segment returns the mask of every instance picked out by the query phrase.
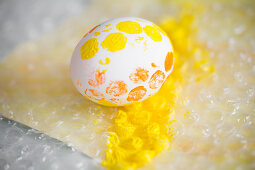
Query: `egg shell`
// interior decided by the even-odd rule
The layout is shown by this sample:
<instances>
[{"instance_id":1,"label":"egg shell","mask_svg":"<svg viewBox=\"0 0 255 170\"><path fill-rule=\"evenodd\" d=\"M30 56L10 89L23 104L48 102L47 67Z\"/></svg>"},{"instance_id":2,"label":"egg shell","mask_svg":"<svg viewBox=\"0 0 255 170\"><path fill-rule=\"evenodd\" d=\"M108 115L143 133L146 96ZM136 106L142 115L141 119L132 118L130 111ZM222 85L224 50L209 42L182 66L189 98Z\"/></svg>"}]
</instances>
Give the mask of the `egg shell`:
<instances>
[{"instance_id":1,"label":"egg shell","mask_svg":"<svg viewBox=\"0 0 255 170\"><path fill-rule=\"evenodd\" d=\"M169 75L172 72L174 60L173 53L173 49L170 41L166 34L157 26L151 22L143 19L132 17L126 17L109 20L96 26L85 35L80 41L76 47L73 54L70 67L72 80L80 93L89 99L100 104L110 106L119 106L134 102L139 102L144 100L158 91Z\"/></svg>"}]
</instances>

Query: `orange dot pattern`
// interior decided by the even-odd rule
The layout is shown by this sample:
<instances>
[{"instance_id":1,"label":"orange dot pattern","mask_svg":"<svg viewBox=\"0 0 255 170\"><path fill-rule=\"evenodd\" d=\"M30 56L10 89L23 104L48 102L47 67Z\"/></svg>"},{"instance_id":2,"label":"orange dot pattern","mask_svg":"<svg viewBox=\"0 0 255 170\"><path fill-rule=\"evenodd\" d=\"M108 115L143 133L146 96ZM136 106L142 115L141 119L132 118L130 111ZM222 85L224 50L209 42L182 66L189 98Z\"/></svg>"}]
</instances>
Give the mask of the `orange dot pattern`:
<instances>
[{"instance_id":1,"label":"orange dot pattern","mask_svg":"<svg viewBox=\"0 0 255 170\"><path fill-rule=\"evenodd\" d=\"M101 98L105 97L104 96L103 94L94 89L89 89L90 92L95 96Z\"/></svg>"},{"instance_id":2,"label":"orange dot pattern","mask_svg":"<svg viewBox=\"0 0 255 170\"><path fill-rule=\"evenodd\" d=\"M139 67L139 64L132 73L128 73L130 81L126 82L121 79L113 81L109 80L106 85L106 70L102 71L97 70L92 73L87 82L90 87L85 89L85 96L97 101L99 103L106 105L122 104L123 101L134 102L139 101L145 97L145 95L150 96L151 89L156 89L161 87L170 71L173 68L174 60L173 52L168 52L165 57L164 63L156 63L155 64L153 60L150 64L150 69L143 67ZM152 40L156 42L162 41L164 36L167 36L159 27L153 24L149 24L145 26L138 22L147 22L139 19L134 19L137 21L123 21L116 24L116 28L118 31L112 32L111 24L104 25L104 30L95 30L99 25L92 28L84 37L89 34L93 34L93 37L88 40L81 46L80 50L81 58L85 60L91 59L97 55L102 58L103 57L105 59L98 59L99 68L103 67L108 69L107 65L111 64L111 58L105 57L98 54L101 45L103 50L106 50L111 53L119 51L125 48L129 38L127 34L132 34L136 37L135 41L141 45L145 44L144 45L144 50L148 49L147 46L147 37L149 37L148 41ZM102 42L98 41L103 34L107 35ZM132 86L133 89L130 88L128 82L137 86ZM81 87L80 81L76 80L76 84ZM159 70L160 67L164 64L164 69ZM103 87L103 91L99 90L99 87ZM146 34L142 36L141 33L145 33ZM153 72L155 68L157 70L154 72Z\"/></svg>"},{"instance_id":3,"label":"orange dot pattern","mask_svg":"<svg viewBox=\"0 0 255 170\"><path fill-rule=\"evenodd\" d=\"M126 93L127 93L127 84L123 81L112 81L106 89L106 92L107 94L115 96L115 97L123 95Z\"/></svg>"},{"instance_id":4,"label":"orange dot pattern","mask_svg":"<svg viewBox=\"0 0 255 170\"><path fill-rule=\"evenodd\" d=\"M148 75L149 71L144 69L140 67L138 68L137 68L135 72L131 74L130 75L129 77L131 81L133 81L135 83L139 83L144 82L148 79L149 75L149 73Z\"/></svg>"},{"instance_id":5,"label":"orange dot pattern","mask_svg":"<svg viewBox=\"0 0 255 170\"><path fill-rule=\"evenodd\" d=\"M164 72L163 72L159 70L157 70L152 76L149 81L149 86L151 89L155 89L161 86L163 83L165 79L165 75Z\"/></svg>"},{"instance_id":6,"label":"orange dot pattern","mask_svg":"<svg viewBox=\"0 0 255 170\"><path fill-rule=\"evenodd\" d=\"M130 91L127 98L127 101L131 102L134 101L138 101L142 99L146 94L147 91L145 87L143 86L139 86L135 88Z\"/></svg>"},{"instance_id":7,"label":"orange dot pattern","mask_svg":"<svg viewBox=\"0 0 255 170\"><path fill-rule=\"evenodd\" d=\"M171 70L173 66L174 59L173 54L173 52L168 52L166 56L165 63L164 62L165 66L165 71L167 72Z\"/></svg>"},{"instance_id":8,"label":"orange dot pattern","mask_svg":"<svg viewBox=\"0 0 255 170\"><path fill-rule=\"evenodd\" d=\"M86 89L85 91L85 95L86 95L90 98L94 99L95 100L99 100L104 98L104 95L98 91L94 89Z\"/></svg>"},{"instance_id":9,"label":"orange dot pattern","mask_svg":"<svg viewBox=\"0 0 255 170\"><path fill-rule=\"evenodd\" d=\"M101 72L97 70L98 71L96 71L92 73L92 77L89 79L88 84L92 86L92 87L96 87L104 83L105 83L106 79L105 78L105 74L104 70L103 72Z\"/></svg>"}]
</instances>

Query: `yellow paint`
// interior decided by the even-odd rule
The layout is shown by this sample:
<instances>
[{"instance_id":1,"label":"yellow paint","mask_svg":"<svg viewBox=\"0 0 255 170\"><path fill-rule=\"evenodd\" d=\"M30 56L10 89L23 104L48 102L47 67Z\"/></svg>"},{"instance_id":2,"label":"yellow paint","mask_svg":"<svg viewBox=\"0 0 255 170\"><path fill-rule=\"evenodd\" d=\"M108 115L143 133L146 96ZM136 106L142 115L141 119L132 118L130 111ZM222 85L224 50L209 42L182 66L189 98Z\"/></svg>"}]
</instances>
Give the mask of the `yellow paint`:
<instances>
[{"instance_id":1,"label":"yellow paint","mask_svg":"<svg viewBox=\"0 0 255 170\"><path fill-rule=\"evenodd\" d=\"M146 26L142 29L145 31L146 35L150 37L153 41L159 42L162 41L162 37L159 30L153 26Z\"/></svg>"},{"instance_id":2,"label":"yellow paint","mask_svg":"<svg viewBox=\"0 0 255 170\"><path fill-rule=\"evenodd\" d=\"M103 48L108 50L109 51L114 52L124 49L127 41L127 38L121 33L111 33L111 35L110 33L102 43L101 45Z\"/></svg>"},{"instance_id":3,"label":"yellow paint","mask_svg":"<svg viewBox=\"0 0 255 170\"><path fill-rule=\"evenodd\" d=\"M81 59L87 60L88 59L92 58L96 55L99 50L99 44L97 40L97 38L93 38L91 39L90 39L83 44L80 49Z\"/></svg>"},{"instance_id":4,"label":"yellow paint","mask_svg":"<svg viewBox=\"0 0 255 170\"><path fill-rule=\"evenodd\" d=\"M99 119L97 119L93 121L95 125L100 122L101 122L101 119L97 118Z\"/></svg>"},{"instance_id":5,"label":"yellow paint","mask_svg":"<svg viewBox=\"0 0 255 170\"><path fill-rule=\"evenodd\" d=\"M101 59L99 62L99 64L104 65L106 65L110 63L110 58L106 57L105 60L105 61L104 63Z\"/></svg>"},{"instance_id":6,"label":"yellow paint","mask_svg":"<svg viewBox=\"0 0 255 170\"><path fill-rule=\"evenodd\" d=\"M95 32L94 35L97 36L101 34L100 32Z\"/></svg>"},{"instance_id":7,"label":"yellow paint","mask_svg":"<svg viewBox=\"0 0 255 170\"><path fill-rule=\"evenodd\" d=\"M107 30L103 30L102 32L107 32L113 29L111 28Z\"/></svg>"},{"instance_id":8,"label":"yellow paint","mask_svg":"<svg viewBox=\"0 0 255 170\"><path fill-rule=\"evenodd\" d=\"M118 106L118 105L109 101L102 99L104 100L100 100L96 102L98 103L106 106Z\"/></svg>"},{"instance_id":9,"label":"yellow paint","mask_svg":"<svg viewBox=\"0 0 255 170\"><path fill-rule=\"evenodd\" d=\"M152 25L165 36L168 37L165 31L163 30L158 26L154 24Z\"/></svg>"},{"instance_id":10,"label":"yellow paint","mask_svg":"<svg viewBox=\"0 0 255 170\"><path fill-rule=\"evenodd\" d=\"M140 41L144 39L144 37L140 37L136 38L136 41Z\"/></svg>"},{"instance_id":11,"label":"yellow paint","mask_svg":"<svg viewBox=\"0 0 255 170\"><path fill-rule=\"evenodd\" d=\"M124 111L117 117L112 111L100 106L103 110L103 113L109 114L110 116L102 118L102 122L109 122L109 128L104 131L105 133L112 131L108 140L105 161L102 163L110 169L122 169L120 168L132 169L139 168L149 161L160 152L169 148L174 130L165 128L170 127L174 117L175 102L178 102L179 97L183 95L180 88L191 80L186 78L194 73L192 69L196 69L199 73L210 73L208 69L201 69L200 64L193 68L186 65L190 66L190 61L199 60L205 58L210 61L208 56L203 55L206 50L205 46L200 46L198 42L195 42L189 38L193 34L192 27L180 21L168 20L162 24L163 28L167 31L174 43L176 61L174 71L158 93L152 96L145 101L122 107L115 108ZM41 43L35 43L36 53L32 52L30 53L29 46L22 50L22 54L16 53L7 60L9 64L1 64L0 75L2 81L7 83L1 84L12 101L9 106L14 109L14 116L8 112L3 113L6 117L13 118L32 127L50 134L54 137L67 142L79 139L79 142L74 142L77 147L82 146L88 143L87 136L83 137L72 136L77 130L81 130L83 126L94 129L88 125L87 120L93 121L92 116L84 121L84 115L79 116L77 120L72 118L78 114L82 113L88 108L93 108L98 107L92 104L87 106L81 99L71 83L67 83L66 76L68 72L66 68L66 63L70 56L63 56L63 49L65 54L69 54L69 48L52 48L44 57L40 57L43 51L40 51ZM38 76L34 76L25 70L22 79L19 78L19 70L25 68L28 62L23 62L25 57L35 56L31 61L38 67L37 74ZM40 67L40 64L47 60L51 61L54 66L60 71L55 77L58 79L59 83L52 83L51 70L44 66ZM66 133L56 130L55 126L60 117L65 120L63 126L57 129L68 129ZM44 107L37 107L42 101L37 98L38 94L44 94L47 99ZM70 99L78 103L79 107L67 104ZM28 112L32 107L38 110L31 112L31 116L22 114ZM17 80L17 86L10 86L10 81L14 79ZM194 55L194 48L197 52L197 48L201 49L201 55ZM29 102L19 102L20 100L26 101L33 98L34 105ZM63 109L63 103L65 103L72 109ZM1 100L6 101L5 95L1 95ZM50 102L54 100L58 101L54 105ZM3 74L7 71L16 74ZM38 125L33 124L34 121L39 121ZM102 100L102 105L109 102ZM67 97L58 98L61 95L66 95ZM99 123L97 125L98 129L102 129ZM47 45L47 42L52 40L52 38L43 43ZM96 135L103 133L99 130ZM83 149L86 154L89 150ZM74 94L69 99L70 93ZM45 89L45 83L49 84ZM211 75L207 74L206 79ZM66 84L60 87L59 84ZM41 112L45 114L35 114ZM96 113L100 112L98 108ZM154 132L149 135L148 132ZM101 147L97 146L100 151ZM25 91L27 95L23 95ZM19 101L15 100L19 97ZM70 138L66 138L67 134ZM174 97L177 96L178 100Z\"/></svg>"},{"instance_id":12,"label":"yellow paint","mask_svg":"<svg viewBox=\"0 0 255 170\"><path fill-rule=\"evenodd\" d=\"M102 73L106 73L107 70L106 69L102 71ZM98 68L96 71L99 72L100 72Z\"/></svg>"},{"instance_id":13,"label":"yellow paint","mask_svg":"<svg viewBox=\"0 0 255 170\"><path fill-rule=\"evenodd\" d=\"M105 159L102 163L109 169L136 169L151 161L156 155L162 151L170 148L171 142L175 132L174 128L166 128L174 122L175 113L174 109L177 102L181 105L181 101L176 100L176 96L180 96L180 91L179 87L183 85L185 77L190 74L190 70L188 70L186 65L188 60L190 59L194 60L193 52L189 50L188 46L186 44L194 48L200 48L196 43L190 41L188 38L191 34L191 26L177 21L175 25L169 23L173 22L168 21L162 24L167 33L172 36L173 42L184 42L184 47L181 43L177 43L175 54L175 63L174 70L159 91L159 92L142 102L135 103L121 108L113 120L113 125L108 140ZM162 37L158 38L157 35L160 35L160 30L151 26L149 27L145 27L145 29L152 39L159 41ZM211 71L200 67L207 62L197 60L199 61L194 65L194 69L208 77ZM179 30L185 31L185 37L178 35ZM209 61L207 56L202 53L202 58L206 57L207 61ZM146 49L146 40L144 43Z\"/></svg>"},{"instance_id":14,"label":"yellow paint","mask_svg":"<svg viewBox=\"0 0 255 170\"><path fill-rule=\"evenodd\" d=\"M116 26L116 28L120 31L130 34L138 34L142 33L142 28L140 24L136 22L132 21L125 21L118 23Z\"/></svg>"},{"instance_id":15,"label":"yellow paint","mask_svg":"<svg viewBox=\"0 0 255 170\"><path fill-rule=\"evenodd\" d=\"M111 25L112 24L106 24L108 25L104 25L107 27Z\"/></svg>"},{"instance_id":16,"label":"yellow paint","mask_svg":"<svg viewBox=\"0 0 255 170\"><path fill-rule=\"evenodd\" d=\"M167 128L167 125L172 123L174 119L174 111L168 107L170 103L172 109L174 105L175 99L175 95L170 95L166 92L169 90L174 90L174 84L169 82L163 86L161 91L149 99L145 102L141 102L131 105L122 107L114 118L113 121L113 132L110 133L107 143L108 148L106 151L105 161L101 162L109 169L120 169L124 168L129 169L136 169L151 161L153 157L163 150L170 148L171 140L174 132Z\"/></svg>"},{"instance_id":17,"label":"yellow paint","mask_svg":"<svg viewBox=\"0 0 255 170\"><path fill-rule=\"evenodd\" d=\"M183 115L186 116L190 114L190 111L185 111L187 112Z\"/></svg>"}]
</instances>

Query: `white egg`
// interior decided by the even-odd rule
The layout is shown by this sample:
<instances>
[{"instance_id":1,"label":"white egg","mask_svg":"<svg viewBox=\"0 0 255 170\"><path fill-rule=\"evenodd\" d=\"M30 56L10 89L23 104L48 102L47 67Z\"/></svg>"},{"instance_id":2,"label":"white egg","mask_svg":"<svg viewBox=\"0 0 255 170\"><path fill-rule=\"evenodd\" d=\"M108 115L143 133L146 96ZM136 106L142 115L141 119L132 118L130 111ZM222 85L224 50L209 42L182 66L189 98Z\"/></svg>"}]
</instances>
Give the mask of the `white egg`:
<instances>
[{"instance_id":1,"label":"white egg","mask_svg":"<svg viewBox=\"0 0 255 170\"><path fill-rule=\"evenodd\" d=\"M169 39L165 33L157 26L151 22L143 19L132 17L126 17L122 18L118 18L107 21L95 27L86 34L80 41L74 51L71 61L71 76L74 83L79 92L90 100L103 105L114 106L122 105L134 102L139 102L144 100L159 90L171 72L172 72L174 60L173 53L173 49Z\"/></svg>"}]
</instances>

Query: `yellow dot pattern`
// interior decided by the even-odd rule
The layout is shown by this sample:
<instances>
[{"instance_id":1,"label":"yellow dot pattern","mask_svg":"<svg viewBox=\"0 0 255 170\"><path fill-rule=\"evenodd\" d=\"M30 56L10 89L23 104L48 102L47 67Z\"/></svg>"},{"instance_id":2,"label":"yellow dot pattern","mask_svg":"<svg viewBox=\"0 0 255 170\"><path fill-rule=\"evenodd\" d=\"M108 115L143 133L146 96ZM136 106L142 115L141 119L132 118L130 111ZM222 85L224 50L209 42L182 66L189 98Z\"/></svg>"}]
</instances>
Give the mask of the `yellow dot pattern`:
<instances>
[{"instance_id":1,"label":"yellow dot pattern","mask_svg":"<svg viewBox=\"0 0 255 170\"><path fill-rule=\"evenodd\" d=\"M142 28L140 24L136 22L132 21L125 21L118 23L116 26L116 28L120 31L130 34L138 34L142 33Z\"/></svg>"},{"instance_id":2,"label":"yellow dot pattern","mask_svg":"<svg viewBox=\"0 0 255 170\"><path fill-rule=\"evenodd\" d=\"M86 60L92 58L96 55L99 50L99 44L97 40L97 38L94 38L90 39L83 44L80 49L81 60L82 59Z\"/></svg>"},{"instance_id":3,"label":"yellow dot pattern","mask_svg":"<svg viewBox=\"0 0 255 170\"><path fill-rule=\"evenodd\" d=\"M146 26L142 29L145 31L146 35L150 37L153 41L159 42L162 41L162 37L160 33L160 30L152 26Z\"/></svg>"},{"instance_id":4,"label":"yellow dot pattern","mask_svg":"<svg viewBox=\"0 0 255 170\"><path fill-rule=\"evenodd\" d=\"M102 43L101 46L105 49L107 49L109 51L114 52L124 49L127 41L127 37L126 37L121 33L112 33L108 35Z\"/></svg>"}]
</instances>

